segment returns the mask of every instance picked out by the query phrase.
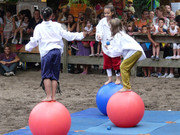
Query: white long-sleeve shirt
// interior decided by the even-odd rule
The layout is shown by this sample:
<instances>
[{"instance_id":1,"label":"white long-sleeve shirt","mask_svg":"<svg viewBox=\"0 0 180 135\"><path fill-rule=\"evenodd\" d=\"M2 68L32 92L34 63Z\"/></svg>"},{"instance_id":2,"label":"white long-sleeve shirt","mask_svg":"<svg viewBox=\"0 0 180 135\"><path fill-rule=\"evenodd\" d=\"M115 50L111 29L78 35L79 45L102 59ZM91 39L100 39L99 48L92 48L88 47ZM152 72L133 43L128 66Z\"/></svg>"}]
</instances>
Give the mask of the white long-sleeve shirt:
<instances>
[{"instance_id":1,"label":"white long-sleeve shirt","mask_svg":"<svg viewBox=\"0 0 180 135\"><path fill-rule=\"evenodd\" d=\"M141 46L131 37L124 32L120 31L122 32L117 33L114 37L110 42L110 44L107 50L110 57L114 57L123 56L124 59L126 59L133 55L135 52L140 51L142 52L142 55L139 60L142 60L146 58L146 56Z\"/></svg>"},{"instance_id":2,"label":"white long-sleeve shirt","mask_svg":"<svg viewBox=\"0 0 180 135\"><path fill-rule=\"evenodd\" d=\"M97 37L97 35L100 35L101 39L102 47L103 52L107 55L108 55L108 52L106 48L105 49L106 42L110 40L112 37L111 36L111 32L109 24L108 26L107 18L105 17L102 19L101 19L96 27L96 40L99 41Z\"/></svg>"},{"instance_id":3,"label":"white long-sleeve shirt","mask_svg":"<svg viewBox=\"0 0 180 135\"><path fill-rule=\"evenodd\" d=\"M29 43L25 46L25 50L27 51L31 51L34 48L39 45L39 49L41 57L45 56L50 50L55 49L60 49L62 53L63 52L64 44L62 38L64 38L69 41L77 40L81 40L84 38L83 33L72 33L67 31L63 29L59 23L50 21L43 21L42 23L37 25L35 28L33 35L33 37L31 37Z\"/></svg>"}]
</instances>

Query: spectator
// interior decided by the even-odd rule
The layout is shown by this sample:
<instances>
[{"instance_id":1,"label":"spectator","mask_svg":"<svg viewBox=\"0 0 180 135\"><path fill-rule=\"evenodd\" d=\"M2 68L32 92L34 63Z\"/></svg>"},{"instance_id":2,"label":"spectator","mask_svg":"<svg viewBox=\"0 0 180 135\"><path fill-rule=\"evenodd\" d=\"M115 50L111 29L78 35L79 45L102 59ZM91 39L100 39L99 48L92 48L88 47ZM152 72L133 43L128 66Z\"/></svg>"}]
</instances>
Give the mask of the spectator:
<instances>
[{"instance_id":1,"label":"spectator","mask_svg":"<svg viewBox=\"0 0 180 135\"><path fill-rule=\"evenodd\" d=\"M76 30L76 27L77 25L75 21L74 17L71 13L70 15L69 13L67 23L67 27L68 31L73 32L77 31Z\"/></svg>"},{"instance_id":2,"label":"spectator","mask_svg":"<svg viewBox=\"0 0 180 135\"><path fill-rule=\"evenodd\" d=\"M29 23L29 19L28 16L25 16L22 22L19 27L15 30L14 35L12 42L12 43L16 44L16 37L18 31L20 34L19 44L22 44L23 36L23 34L27 32L27 28Z\"/></svg>"},{"instance_id":3,"label":"spectator","mask_svg":"<svg viewBox=\"0 0 180 135\"><path fill-rule=\"evenodd\" d=\"M107 2L107 5L112 5L113 7L113 2L114 1L110 0Z\"/></svg>"},{"instance_id":4,"label":"spectator","mask_svg":"<svg viewBox=\"0 0 180 135\"><path fill-rule=\"evenodd\" d=\"M177 10L176 12L176 16L175 20L176 20L178 26L180 27L180 10ZM179 32L180 34L180 30L179 28Z\"/></svg>"},{"instance_id":5,"label":"spectator","mask_svg":"<svg viewBox=\"0 0 180 135\"><path fill-rule=\"evenodd\" d=\"M66 30L67 30L67 26L66 26L68 14L67 13L67 5L65 5L61 7L60 12L58 17L57 22L61 23L62 28Z\"/></svg>"},{"instance_id":6,"label":"spectator","mask_svg":"<svg viewBox=\"0 0 180 135\"><path fill-rule=\"evenodd\" d=\"M125 6L124 0L113 0L113 5L116 11L116 13L119 19L120 18L121 19L122 18L123 10L123 9ZM129 0L131 1L133 0Z\"/></svg>"},{"instance_id":7,"label":"spectator","mask_svg":"<svg viewBox=\"0 0 180 135\"><path fill-rule=\"evenodd\" d=\"M123 12L122 19L123 20L121 20L124 27L124 30L127 31L127 27L128 21L127 23L128 19L127 14L126 12Z\"/></svg>"},{"instance_id":8,"label":"spectator","mask_svg":"<svg viewBox=\"0 0 180 135\"><path fill-rule=\"evenodd\" d=\"M136 20L135 23L135 27L137 27L139 31L140 33L141 31L141 29L143 25L146 25L150 22L152 21L149 19L149 11L146 9L144 9L141 14L141 19Z\"/></svg>"},{"instance_id":9,"label":"spectator","mask_svg":"<svg viewBox=\"0 0 180 135\"><path fill-rule=\"evenodd\" d=\"M130 9L129 9L125 12L127 12L127 18L128 18L127 22L130 23L128 22L133 22L137 19L134 17L133 11Z\"/></svg>"},{"instance_id":10,"label":"spectator","mask_svg":"<svg viewBox=\"0 0 180 135\"><path fill-rule=\"evenodd\" d=\"M73 15L71 14L69 14L67 20L67 25L66 23L67 27L67 30L71 32L75 32L76 30L77 22L76 24L75 19ZM78 48L76 44L76 41L71 41L73 42L68 42L68 51L69 55L76 55L76 50L78 50ZM68 70L70 73L74 73L75 71L74 64L68 64Z\"/></svg>"},{"instance_id":11,"label":"spectator","mask_svg":"<svg viewBox=\"0 0 180 135\"><path fill-rule=\"evenodd\" d=\"M6 46L4 49L4 53L0 54L0 71L2 75L9 76L14 76L15 74L16 69L17 65L17 63L20 59L19 58L15 53L11 53L10 51L10 47Z\"/></svg>"},{"instance_id":12,"label":"spectator","mask_svg":"<svg viewBox=\"0 0 180 135\"><path fill-rule=\"evenodd\" d=\"M87 19L85 23L86 25L84 29L84 31L86 31L88 36L94 36L95 34L94 29L92 24L92 20L90 18L88 21ZM86 41L82 42L84 46L88 46L86 47L90 46L91 50L91 54L88 56L92 57L90 56L95 56L94 47L95 41Z\"/></svg>"},{"instance_id":13,"label":"spectator","mask_svg":"<svg viewBox=\"0 0 180 135\"><path fill-rule=\"evenodd\" d=\"M26 15L29 19L30 21L32 18L31 11L28 9L24 9L26 10L22 10L19 12L23 17L23 19Z\"/></svg>"},{"instance_id":14,"label":"spectator","mask_svg":"<svg viewBox=\"0 0 180 135\"><path fill-rule=\"evenodd\" d=\"M153 20L154 25L157 25L158 27L158 22L160 18L163 18L165 21L163 28L167 30L169 26L169 19L164 16L165 14L165 12L163 6L158 7L156 8L156 12L157 18L156 16Z\"/></svg>"},{"instance_id":15,"label":"spectator","mask_svg":"<svg viewBox=\"0 0 180 135\"><path fill-rule=\"evenodd\" d=\"M171 36L174 36L179 33L179 27L177 26L175 21L173 19L171 22L170 20L170 25L168 30L168 34ZM179 59L180 57L180 44L174 43L173 44L173 55L172 59Z\"/></svg>"},{"instance_id":16,"label":"spectator","mask_svg":"<svg viewBox=\"0 0 180 135\"><path fill-rule=\"evenodd\" d=\"M90 17L92 20L92 24L94 28L98 23L98 20L96 12L93 10L91 14L91 17Z\"/></svg>"},{"instance_id":17,"label":"spectator","mask_svg":"<svg viewBox=\"0 0 180 135\"><path fill-rule=\"evenodd\" d=\"M150 23L151 22L153 22L154 16L154 11L150 11L149 14Z\"/></svg>"},{"instance_id":18,"label":"spectator","mask_svg":"<svg viewBox=\"0 0 180 135\"><path fill-rule=\"evenodd\" d=\"M86 8L84 13L84 17L83 21L85 22L86 19L87 21L90 17L92 20L91 16L92 18L91 14L92 16L92 9L90 8Z\"/></svg>"},{"instance_id":19,"label":"spectator","mask_svg":"<svg viewBox=\"0 0 180 135\"><path fill-rule=\"evenodd\" d=\"M1 43L1 47L3 47L4 40L3 42L4 39L3 34L3 27L4 25L2 17L1 18L2 11L0 11L0 29Z\"/></svg>"},{"instance_id":20,"label":"spectator","mask_svg":"<svg viewBox=\"0 0 180 135\"><path fill-rule=\"evenodd\" d=\"M166 34L167 32L167 30L163 28L164 24L165 24L165 20L162 18L160 18L158 22L158 26L155 26L155 33L154 31L153 35L162 34ZM159 59L160 45L158 42L157 44L153 44L153 55L151 57L152 60L155 60L155 58L158 62Z\"/></svg>"},{"instance_id":21,"label":"spectator","mask_svg":"<svg viewBox=\"0 0 180 135\"><path fill-rule=\"evenodd\" d=\"M165 15L168 19L169 18L171 10L171 9L170 5L165 5Z\"/></svg>"},{"instance_id":22,"label":"spectator","mask_svg":"<svg viewBox=\"0 0 180 135\"><path fill-rule=\"evenodd\" d=\"M175 13L172 11L170 11L169 20L172 21L170 20L175 20Z\"/></svg>"},{"instance_id":23,"label":"spectator","mask_svg":"<svg viewBox=\"0 0 180 135\"><path fill-rule=\"evenodd\" d=\"M174 55L173 54L173 49L174 51L175 54L177 47L178 49L178 45L175 43L173 43L173 48L172 48L170 44L166 44L165 48L164 46L163 48L164 52L164 56L162 56L166 59L170 56ZM175 25L175 21L170 21L169 27L168 30L168 34L171 36L175 36L173 35L177 34L178 30L177 28L179 27ZM163 78L174 78L174 69L172 68L170 68L170 72L168 76L168 72L169 68L165 68L165 72L163 76L160 77ZM176 59L176 56L171 57Z\"/></svg>"},{"instance_id":24,"label":"spectator","mask_svg":"<svg viewBox=\"0 0 180 135\"><path fill-rule=\"evenodd\" d=\"M78 41L77 44L79 50L77 51L76 55L79 56L89 56L90 54L90 48L88 46L84 46L82 42L80 41ZM76 31L79 32L84 31L85 23L84 19L84 15L80 12L78 16L77 24ZM86 75L88 72L88 65L83 65L83 70L82 74ZM90 11L86 12L89 13L89 12Z\"/></svg>"},{"instance_id":25,"label":"spectator","mask_svg":"<svg viewBox=\"0 0 180 135\"><path fill-rule=\"evenodd\" d=\"M135 23L131 22L127 24L127 34L131 36L135 35L134 34L134 24Z\"/></svg>"},{"instance_id":26,"label":"spectator","mask_svg":"<svg viewBox=\"0 0 180 135\"><path fill-rule=\"evenodd\" d=\"M15 16L14 16L16 27L17 28L19 28L23 20L24 16L20 13L19 13Z\"/></svg>"},{"instance_id":27,"label":"spectator","mask_svg":"<svg viewBox=\"0 0 180 135\"><path fill-rule=\"evenodd\" d=\"M155 47L158 47L159 45L160 44L156 42L151 38L151 34L154 34L156 30L154 24L152 23L148 23L147 28L148 28L147 35L149 40L151 41L152 47L154 49L153 52L155 52ZM158 68L158 73L154 73L150 75L153 76L158 76L158 77L162 76L161 72L162 68ZM154 69L155 68L151 69L154 70ZM159 60L158 58L157 60Z\"/></svg>"},{"instance_id":28,"label":"spectator","mask_svg":"<svg viewBox=\"0 0 180 135\"><path fill-rule=\"evenodd\" d=\"M68 15L68 18L67 23L68 21L67 26L68 31L72 32L76 32L76 28L77 24L75 21L75 19L73 15L71 14ZM75 55L76 54L76 50L78 50L78 48L76 44L75 45L75 41L74 40L72 45L72 42L68 42L69 48L70 51L71 49L70 48L70 44L73 49L72 50L72 54Z\"/></svg>"},{"instance_id":29,"label":"spectator","mask_svg":"<svg viewBox=\"0 0 180 135\"><path fill-rule=\"evenodd\" d=\"M152 53L151 46L150 48L151 43L147 42L145 43L140 43L140 44L144 51L146 55L146 58L151 58ZM151 72L152 68L150 67L144 67L142 68L143 70L145 78L146 77L150 77L151 76ZM143 24L141 33L143 34L147 34L147 32L148 30L146 25L144 25Z\"/></svg>"},{"instance_id":30,"label":"spectator","mask_svg":"<svg viewBox=\"0 0 180 135\"><path fill-rule=\"evenodd\" d=\"M14 16L16 26L13 34L12 44L16 44L19 42L16 40L16 36L19 31L20 27L20 26L22 23L24 17L23 16L21 13L18 13L17 16Z\"/></svg>"},{"instance_id":31,"label":"spectator","mask_svg":"<svg viewBox=\"0 0 180 135\"><path fill-rule=\"evenodd\" d=\"M98 42L97 47L97 54L96 52L95 56L103 56L102 50L101 47L101 42L95 41ZM104 13L102 11L102 13L98 15L98 24L99 22L103 17L104 19Z\"/></svg>"},{"instance_id":32,"label":"spectator","mask_svg":"<svg viewBox=\"0 0 180 135\"><path fill-rule=\"evenodd\" d=\"M6 46L9 40L12 36L13 31L14 33L15 27L15 21L12 15L11 16L11 12L12 11L8 10L7 9L6 14L4 17L4 30L3 31L5 40L5 44L4 45Z\"/></svg>"},{"instance_id":33,"label":"spectator","mask_svg":"<svg viewBox=\"0 0 180 135\"><path fill-rule=\"evenodd\" d=\"M128 0L127 3L128 1L126 8L125 6L125 10L131 10L134 15L135 11L135 10L133 6L133 0Z\"/></svg>"},{"instance_id":34,"label":"spectator","mask_svg":"<svg viewBox=\"0 0 180 135\"><path fill-rule=\"evenodd\" d=\"M40 24L42 21L41 17L40 16L40 11L39 10L35 10L33 14L33 16L32 20L29 21L29 24L27 28L27 34L29 34L33 33L34 29L35 29L36 25Z\"/></svg>"},{"instance_id":35,"label":"spectator","mask_svg":"<svg viewBox=\"0 0 180 135\"><path fill-rule=\"evenodd\" d=\"M101 13L97 16L98 22L103 18L104 18L104 13L103 12Z\"/></svg>"},{"instance_id":36,"label":"spectator","mask_svg":"<svg viewBox=\"0 0 180 135\"><path fill-rule=\"evenodd\" d=\"M58 19L56 15L56 10L53 10L52 19L51 20L55 22L57 22L57 18Z\"/></svg>"},{"instance_id":37,"label":"spectator","mask_svg":"<svg viewBox=\"0 0 180 135\"><path fill-rule=\"evenodd\" d=\"M168 57L173 55L173 47L172 49L171 44L165 44L165 46L163 48L163 53L164 51L163 58L167 59ZM168 76L168 72L169 68L166 68L165 66L165 71L164 75L157 77L160 78L174 78L174 70L175 69L171 68L170 67L170 72Z\"/></svg>"}]
</instances>

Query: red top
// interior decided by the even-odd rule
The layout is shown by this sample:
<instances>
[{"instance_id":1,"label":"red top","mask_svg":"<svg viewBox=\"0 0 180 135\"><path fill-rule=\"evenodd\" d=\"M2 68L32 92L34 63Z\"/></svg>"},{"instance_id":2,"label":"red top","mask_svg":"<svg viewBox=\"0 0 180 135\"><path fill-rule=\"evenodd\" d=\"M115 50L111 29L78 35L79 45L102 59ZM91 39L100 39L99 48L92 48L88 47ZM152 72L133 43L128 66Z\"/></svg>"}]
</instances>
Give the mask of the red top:
<instances>
[{"instance_id":1,"label":"red top","mask_svg":"<svg viewBox=\"0 0 180 135\"><path fill-rule=\"evenodd\" d=\"M113 0L113 5L115 8L118 16L121 16L123 12L123 1L120 0L119 2L116 2L116 0ZM118 7L118 8L117 9L117 7Z\"/></svg>"}]
</instances>

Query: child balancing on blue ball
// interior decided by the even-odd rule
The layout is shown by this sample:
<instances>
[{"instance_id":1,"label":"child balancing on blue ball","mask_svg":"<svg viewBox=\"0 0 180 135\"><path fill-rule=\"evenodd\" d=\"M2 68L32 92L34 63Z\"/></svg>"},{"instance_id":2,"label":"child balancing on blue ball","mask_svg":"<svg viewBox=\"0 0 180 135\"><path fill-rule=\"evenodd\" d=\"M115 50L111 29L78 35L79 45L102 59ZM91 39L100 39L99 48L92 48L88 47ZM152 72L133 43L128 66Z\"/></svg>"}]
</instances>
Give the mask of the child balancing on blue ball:
<instances>
[{"instance_id":1,"label":"child balancing on blue ball","mask_svg":"<svg viewBox=\"0 0 180 135\"><path fill-rule=\"evenodd\" d=\"M39 49L41 58L41 74L47 96L43 101L54 101L56 100L55 96L57 87L58 87L58 83L60 71L61 60L61 56L63 52L63 48L64 46L62 38L64 38L69 41L77 40L81 40L85 37L86 33L85 32L81 33L72 33L67 31L63 29L59 23L51 21L53 11L50 7L46 7L41 13L41 17L43 18L43 22L35 27L34 34L33 32L33 37L30 38L30 42L25 46L25 50L30 51L35 47L39 45Z\"/></svg>"},{"instance_id":2,"label":"child balancing on blue ball","mask_svg":"<svg viewBox=\"0 0 180 135\"><path fill-rule=\"evenodd\" d=\"M138 61L142 60L146 58L145 54L141 46L131 37L124 32L123 26L121 22L118 18L114 18L116 19L111 19L110 23L111 27L111 33L113 38L110 42L110 45L106 45L106 47L110 55L110 56L114 56L118 57L119 56L123 56L123 60L120 66L120 69L122 81L123 87L120 91L121 92L125 91L129 91L131 90L130 79L130 73L132 68L135 64Z\"/></svg>"}]
</instances>

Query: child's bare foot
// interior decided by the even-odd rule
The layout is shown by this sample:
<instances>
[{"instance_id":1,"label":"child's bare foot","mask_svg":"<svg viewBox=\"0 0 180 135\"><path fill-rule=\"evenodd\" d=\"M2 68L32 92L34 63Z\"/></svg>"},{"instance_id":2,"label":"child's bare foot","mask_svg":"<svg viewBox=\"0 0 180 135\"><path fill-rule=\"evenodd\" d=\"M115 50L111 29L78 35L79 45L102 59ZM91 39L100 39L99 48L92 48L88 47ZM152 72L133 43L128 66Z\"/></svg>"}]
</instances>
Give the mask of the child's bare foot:
<instances>
[{"instance_id":1,"label":"child's bare foot","mask_svg":"<svg viewBox=\"0 0 180 135\"><path fill-rule=\"evenodd\" d=\"M50 97L46 97L46 98L41 101L43 102L47 102L52 101L52 98Z\"/></svg>"},{"instance_id":2,"label":"child's bare foot","mask_svg":"<svg viewBox=\"0 0 180 135\"><path fill-rule=\"evenodd\" d=\"M112 82L112 80L110 79L104 83L106 85Z\"/></svg>"},{"instance_id":3,"label":"child's bare foot","mask_svg":"<svg viewBox=\"0 0 180 135\"><path fill-rule=\"evenodd\" d=\"M132 91L129 89L127 89L123 87L123 88L118 91L121 92Z\"/></svg>"},{"instance_id":4,"label":"child's bare foot","mask_svg":"<svg viewBox=\"0 0 180 135\"><path fill-rule=\"evenodd\" d=\"M117 85L121 83L120 78L121 77L117 77L115 83Z\"/></svg>"},{"instance_id":5,"label":"child's bare foot","mask_svg":"<svg viewBox=\"0 0 180 135\"><path fill-rule=\"evenodd\" d=\"M52 101L56 101L56 98L54 97L52 97Z\"/></svg>"}]
</instances>

